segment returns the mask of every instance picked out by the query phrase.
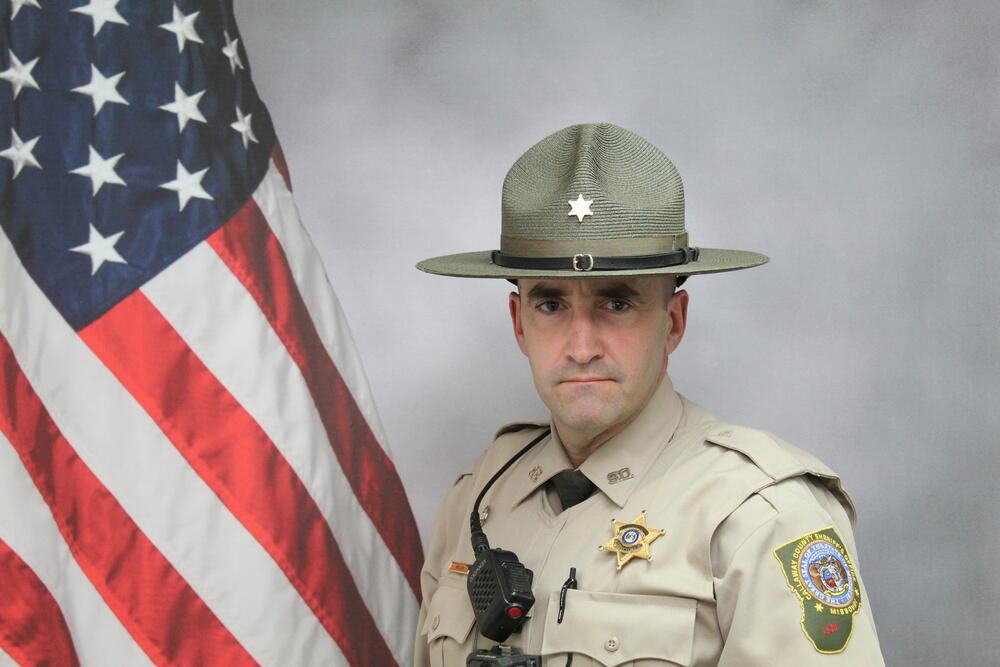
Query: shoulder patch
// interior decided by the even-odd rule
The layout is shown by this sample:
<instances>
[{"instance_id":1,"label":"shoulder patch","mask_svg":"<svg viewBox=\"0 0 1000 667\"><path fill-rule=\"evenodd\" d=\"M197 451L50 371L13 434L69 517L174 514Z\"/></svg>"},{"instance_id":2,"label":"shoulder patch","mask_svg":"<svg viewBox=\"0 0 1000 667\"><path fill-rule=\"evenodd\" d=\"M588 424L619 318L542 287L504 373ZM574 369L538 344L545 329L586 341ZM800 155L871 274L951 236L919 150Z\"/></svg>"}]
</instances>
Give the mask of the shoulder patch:
<instances>
[{"instance_id":1,"label":"shoulder patch","mask_svg":"<svg viewBox=\"0 0 1000 667\"><path fill-rule=\"evenodd\" d=\"M858 578L847 550L833 526L804 535L775 549L774 554L777 559L788 586L798 599L802 610L801 625L804 633L818 652L826 654L840 653L844 650L852 634L854 616L861 609L861 594Z\"/></svg>"},{"instance_id":2,"label":"shoulder patch","mask_svg":"<svg viewBox=\"0 0 1000 667\"><path fill-rule=\"evenodd\" d=\"M505 434L527 429L548 427L548 422L514 422L505 425L499 428L494 435L494 440Z\"/></svg>"}]
</instances>

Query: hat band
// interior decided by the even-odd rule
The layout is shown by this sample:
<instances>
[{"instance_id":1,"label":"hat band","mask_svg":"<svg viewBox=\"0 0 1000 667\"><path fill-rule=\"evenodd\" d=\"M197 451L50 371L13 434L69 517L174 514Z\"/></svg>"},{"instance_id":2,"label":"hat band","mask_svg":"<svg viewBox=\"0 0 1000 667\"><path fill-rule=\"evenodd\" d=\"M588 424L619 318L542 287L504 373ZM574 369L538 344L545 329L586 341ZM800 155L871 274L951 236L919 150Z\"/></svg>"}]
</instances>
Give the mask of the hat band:
<instances>
[{"instance_id":1,"label":"hat band","mask_svg":"<svg viewBox=\"0 0 1000 667\"><path fill-rule=\"evenodd\" d=\"M597 256L587 253L577 253L570 257L528 257L507 255L499 250L492 251L492 262L496 265L508 268L535 270L572 271L582 272L650 269L681 265L698 260L699 249L694 247L685 247L671 252L647 255L623 256Z\"/></svg>"},{"instance_id":2,"label":"hat band","mask_svg":"<svg viewBox=\"0 0 1000 667\"><path fill-rule=\"evenodd\" d=\"M682 232L675 235L664 235L641 237L590 239L577 238L557 239L539 239L521 238L504 235L500 238L500 251L504 254L510 256L545 258L572 255L583 252L598 256L636 256L652 254L668 253L688 245L688 233Z\"/></svg>"}]
</instances>

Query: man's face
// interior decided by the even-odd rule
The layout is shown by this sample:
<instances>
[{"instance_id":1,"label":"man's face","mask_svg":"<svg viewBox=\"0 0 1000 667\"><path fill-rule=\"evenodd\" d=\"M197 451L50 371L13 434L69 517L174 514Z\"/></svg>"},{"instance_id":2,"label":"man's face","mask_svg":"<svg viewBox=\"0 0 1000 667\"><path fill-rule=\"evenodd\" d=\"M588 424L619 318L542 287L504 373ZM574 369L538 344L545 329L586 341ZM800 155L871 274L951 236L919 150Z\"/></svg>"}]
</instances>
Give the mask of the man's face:
<instances>
[{"instance_id":1,"label":"man's face","mask_svg":"<svg viewBox=\"0 0 1000 667\"><path fill-rule=\"evenodd\" d=\"M509 301L514 330L520 349L528 357L537 391L552 413L555 427L564 441L591 442L598 439L602 442L622 429L638 414L662 381L667 365L667 357L677 346L682 338L686 321L687 292L673 293L674 279L660 276L610 279L519 280L519 293L511 293Z\"/></svg>"}]
</instances>

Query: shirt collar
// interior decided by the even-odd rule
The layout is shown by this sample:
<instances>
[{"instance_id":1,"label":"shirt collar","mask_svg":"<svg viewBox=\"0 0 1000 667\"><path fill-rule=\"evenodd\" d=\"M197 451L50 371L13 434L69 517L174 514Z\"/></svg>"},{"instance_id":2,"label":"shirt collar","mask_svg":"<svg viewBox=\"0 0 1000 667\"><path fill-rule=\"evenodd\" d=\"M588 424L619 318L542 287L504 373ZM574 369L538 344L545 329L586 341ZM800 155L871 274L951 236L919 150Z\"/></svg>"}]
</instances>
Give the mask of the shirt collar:
<instances>
[{"instance_id":1,"label":"shirt collar","mask_svg":"<svg viewBox=\"0 0 1000 667\"><path fill-rule=\"evenodd\" d=\"M561 470L573 467L557 435L553 430L548 438L525 455L523 461L519 463L513 473L516 477L514 494L512 498L512 506L515 506L536 490L543 487L548 480Z\"/></svg>"},{"instance_id":2,"label":"shirt collar","mask_svg":"<svg viewBox=\"0 0 1000 667\"><path fill-rule=\"evenodd\" d=\"M648 469L672 438L682 416L682 401L675 391L669 376L665 375L662 383L636 418L619 433L604 443L584 461L579 470L619 507L625 505L633 491L637 488ZM515 506L561 470L572 467L557 433L553 430L551 437L533 451L528 453L515 474L520 477L513 500Z\"/></svg>"}]
</instances>

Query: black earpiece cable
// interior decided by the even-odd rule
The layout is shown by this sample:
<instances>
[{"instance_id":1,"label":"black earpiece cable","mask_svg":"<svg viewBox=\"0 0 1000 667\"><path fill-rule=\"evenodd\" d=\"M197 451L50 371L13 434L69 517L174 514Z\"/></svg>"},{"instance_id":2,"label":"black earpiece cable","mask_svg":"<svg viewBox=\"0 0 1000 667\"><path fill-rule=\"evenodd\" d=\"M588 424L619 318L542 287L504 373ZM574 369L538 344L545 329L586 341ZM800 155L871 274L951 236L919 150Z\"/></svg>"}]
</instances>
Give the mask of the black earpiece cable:
<instances>
[{"instance_id":1,"label":"black earpiece cable","mask_svg":"<svg viewBox=\"0 0 1000 667\"><path fill-rule=\"evenodd\" d=\"M477 554L490 548L488 540L482 528L479 512L479 508L488 490L516 461L533 447L550 434L551 428L546 428L542 433L526 445L500 468L489 480L484 486L476 500L470 516L471 540L474 553Z\"/></svg>"}]
</instances>

